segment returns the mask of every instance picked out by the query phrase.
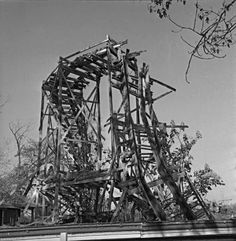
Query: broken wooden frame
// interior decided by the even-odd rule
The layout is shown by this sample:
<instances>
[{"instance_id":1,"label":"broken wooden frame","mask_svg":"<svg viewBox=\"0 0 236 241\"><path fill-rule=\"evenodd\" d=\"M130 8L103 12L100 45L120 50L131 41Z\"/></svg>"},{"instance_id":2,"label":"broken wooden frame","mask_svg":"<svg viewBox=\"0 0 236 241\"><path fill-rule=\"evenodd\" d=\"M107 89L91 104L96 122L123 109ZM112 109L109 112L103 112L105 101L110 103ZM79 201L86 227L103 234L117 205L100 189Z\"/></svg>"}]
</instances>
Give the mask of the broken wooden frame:
<instances>
[{"instance_id":1,"label":"broken wooden frame","mask_svg":"<svg viewBox=\"0 0 236 241\"><path fill-rule=\"evenodd\" d=\"M49 202L44 200L44 205L51 203L53 210L53 218L56 223L63 213L74 213L77 222L83 222L83 216L91 217L90 221L134 221L138 212L140 219L147 219L172 220L176 218L192 220L206 215L209 219L213 219L202 199L191 183L186 173L180 173L179 178L187 178L186 184L196 198L194 207L189 204L187 198L169 169L166 162L161 153L162 143L165 139L166 133L166 128L174 128L158 121L153 105L155 101L175 91L173 87L153 78L148 75L148 66L139 67L137 58L144 51L131 52L122 48L128 41L117 42L108 36L106 40L64 58L60 57L58 66L42 84L42 90L38 168L37 174L45 184L43 194ZM103 157L103 143L101 116L101 99L105 94L104 86L108 86L108 95L110 116L105 126L109 126L111 139L111 156L108 169L101 168ZM151 88L152 84L167 89L164 93L154 97ZM176 212L170 217L165 210L172 204L177 205ZM163 199L162 191L164 187L171 193L171 198L167 200ZM150 171L150 164L157 166L158 174L154 178ZM46 167L49 163L52 167L49 172ZM186 128L180 125L175 127ZM41 215L46 215L44 210Z\"/></svg>"}]
</instances>

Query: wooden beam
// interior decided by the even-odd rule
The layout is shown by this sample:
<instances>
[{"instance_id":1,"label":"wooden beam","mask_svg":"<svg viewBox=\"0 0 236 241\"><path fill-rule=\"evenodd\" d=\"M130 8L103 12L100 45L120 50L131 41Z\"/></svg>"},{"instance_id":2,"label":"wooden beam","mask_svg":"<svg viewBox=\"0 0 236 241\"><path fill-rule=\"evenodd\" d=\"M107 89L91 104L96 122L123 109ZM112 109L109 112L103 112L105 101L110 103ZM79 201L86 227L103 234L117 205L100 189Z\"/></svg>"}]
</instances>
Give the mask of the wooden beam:
<instances>
[{"instance_id":1,"label":"wooden beam","mask_svg":"<svg viewBox=\"0 0 236 241\"><path fill-rule=\"evenodd\" d=\"M60 232L60 241L68 241L68 237L66 232L62 232L61 234Z\"/></svg>"},{"instance_id":2,"label":"wooden beam","mask_svg":"<svg viewBox=\"0 0 236 241\"><path fill-rule=\"evenodd\" d=\"M112 217L111 222L114 222L115 220L115 219L119 213L124 200L125 200L125 198L127 193L127 189L125 189L122 193L122 194L116 207L115 212L114 212Z\"/></svg>"},{"instance_id":3,"label":"wooden beam","mask_svg":"<svg viewBox=\"0 0 236 241\"><path fill-rule=\"evenodd\" d=\"M151 81L155 82L167 88L168 88L173 91L176 91L176 89L171 86L164 83L151 77L149 77Z\"/></svg>"}]
</instances>

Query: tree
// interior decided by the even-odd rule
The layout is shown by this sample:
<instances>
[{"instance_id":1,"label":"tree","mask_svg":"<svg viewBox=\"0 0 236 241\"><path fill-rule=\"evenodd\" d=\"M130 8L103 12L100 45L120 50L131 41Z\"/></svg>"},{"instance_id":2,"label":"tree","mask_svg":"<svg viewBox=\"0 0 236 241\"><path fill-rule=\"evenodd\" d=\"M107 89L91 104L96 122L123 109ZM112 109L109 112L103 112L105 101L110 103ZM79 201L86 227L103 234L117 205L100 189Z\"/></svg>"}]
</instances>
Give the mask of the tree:
<instances>
[{"instance_id":1,"label":"tree","mask_svg":"<svg viewBox=\"0 0 236 241\"><path fill-rule=\"evenodd\" d=\"M24 149L24 143L26 138L26 134L29 130L29 124L22 124L19 122L15 123L9 123L9 128L14 137L15 140L17 145L17 152L15 156L19 157L18 158L18 166L20 169L22 162L22 156L21 158L23 147Z\"/></svg>"},{"instance_id":2,"label":"tree","mask_svg":"<svg viewBox=\"0 0 236 241\"><path fill-rule=\"evenodd\" d=\"M205 164L204 168L194 171L192 168L192 163L194 159L191 153L192 148L202 137L201 133L197 130L195 137L191 137L187 135L183 128L179 130L175 128L171 128L170 132L163 136L159 136L162 144L161 149L162 157L167 164L168 168L175 180L178 184L182 193L185 197L190 203L195 201L195 195L189 184L189 180L191 182L197 192L204 196L211 191L213 187L216 187L221 185L225 185L221 177L217 174L210 168L208 164ZM148 171L151 175L153 179L158 178L158 173L157 168L155 164L151 164L148 168ZM166 200L170 199L171 195L170 191L163 186L164 189L162 191L164 194L163 199ZM169 205L168 210L170 215L176 211L176 205ZM170 125L175 126L174 120Z\"/></svg>"},{"instance_id":3,"label":"tree","mask_svg":"<svg viewBox=\"0 0 236 241\"><path fill-rule=\"evenodd\" d=\"M24 141L24 145L20 145L21 149L20 150L21 164L17 165L1 175L0 180L0 203L4 202L9 204L22 206L26 205L27 199L24 194L25 190L30 179L33 173L35 172L37 164L37 153L38 151L37 142L32 140ZM1 152L2 154L0 157L2 163L6 163L10 161L5 153ZM26 139L26 136L23 137Z\"/></svg>"},{"instance_id":4,"label":"tree","mask_svg":"<svg viewBox=\"0 0 236 241\"><path fill-rule=\"evenodd\" d=\"M208 60L218 58L223 58L227 55L224 53L225 47L230 48L236 41L235 35L236 29L236 15L233 14L233 10L236 4L236 0L221 1L221 6L217 9L206 9L204 2L196 1L196 3L184 0L151 0L151 2L148 6L150 13L156 13L159 18L164 18L170 21L177 29L176 33L179 33L182 40L189 46L191 50L189 53L190 55L185 73L185 80L189 83L188 79L188 75L191 63L193 58ZM190 25L181 24L174 20L170 13L171 7L177 3L181 3L184 5L191 4L195 11L192 24ZM182 34L185 31L190 32L194 36L192 41L186 39Z\"/></svg>"},{"instance_id":5,"label":"tree","mask_svg":"<svg viewBox=\"0 0 236 241\"><path fill-rule=\"evenodd\" d=\"M20 176L18 175L19 171L17 166L16 168L15 168L5 175L0 177L0 204L5 203L18 206L23 206L25 203L25 198L22 194L21 188L23 183L21 182L24 182L26 177L23 175Z\"/></svg>"},{"instance_id":6,"label":"tree","mask_svg":"<svg viewBox=\"0 0 236 241\"><path fill-rule=\"evenodd\" d=\"M0 176L5 176L13 167L13 161L10 159L9 154L9 145L8 141L4 142L1 142L0 147L0 166L5 168L1 168L0 171Z\"/></svg>"}]
</instances>

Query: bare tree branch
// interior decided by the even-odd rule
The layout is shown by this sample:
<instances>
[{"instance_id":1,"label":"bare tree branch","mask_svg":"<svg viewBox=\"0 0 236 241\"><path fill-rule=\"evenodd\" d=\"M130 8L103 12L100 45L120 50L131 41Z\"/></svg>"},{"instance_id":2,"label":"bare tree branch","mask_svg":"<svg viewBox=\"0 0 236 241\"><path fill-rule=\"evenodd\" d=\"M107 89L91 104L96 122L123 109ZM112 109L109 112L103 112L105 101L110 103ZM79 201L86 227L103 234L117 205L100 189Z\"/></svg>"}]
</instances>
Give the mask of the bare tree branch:
<instances>
[{"instance_id":1,"label":"bare tree branch","mask_svg":"<svg viewBox=\"0 0 236 241\"><path fill-rule=\"evenodd\" d=\"M1 110L7 102L9 100L5 99L5 101L0 94L0 112L1 114Z\"/></svg>"},{"instance_id":2,"label":"bare tree branch","mask_svg":"<svg viewBox=\"0 0 236 241\"><path fill-rule=\"evenodd\" d=\"M160 18L164 17L170 21L178 30L172 32L179 33L182 31L186 31L194 33L198 39L195 38L192 42L188 41L180 35L181 40L186 44L192 49L189 53L190 55L187 65L185 73L185 79L188 84L188 75L192 61L194 57L201 59L207 60L217 58L223 58L227 55L223 54L225 46L229 48L236 43L235 35L232 34L236 29L236 15L229 16L233 14L230 11L233 5L236 5L236 0L226 1L222 1L222 6L216 11L209 9L205 9L204 7L200 6L198 2L194 5L195 9L193 25L192 27L179 24L168 13L170 7L172 3L177 1L171 0L151 0L152 4L149 7L150 12L155 12ZM185 5L186 1L182 0L178 0Z\"/></svg>"},{"instance_id":3,"label":"bare tree branch","mask_svg":"<svg viewBox=\"0 0 236 241\"><path fill-rule=\"evenodd\" d=\"M16 123L9 123L9 129L13 135L17 145L17 154L14 156L18 156L18 166L20 169L22 162L21 157L22 151L24 147L24 139L26 138L26 134L29 130L30 126L29 124L24 124L26 125L21 124L18 122Z\"/></svg>"}]
</instances>

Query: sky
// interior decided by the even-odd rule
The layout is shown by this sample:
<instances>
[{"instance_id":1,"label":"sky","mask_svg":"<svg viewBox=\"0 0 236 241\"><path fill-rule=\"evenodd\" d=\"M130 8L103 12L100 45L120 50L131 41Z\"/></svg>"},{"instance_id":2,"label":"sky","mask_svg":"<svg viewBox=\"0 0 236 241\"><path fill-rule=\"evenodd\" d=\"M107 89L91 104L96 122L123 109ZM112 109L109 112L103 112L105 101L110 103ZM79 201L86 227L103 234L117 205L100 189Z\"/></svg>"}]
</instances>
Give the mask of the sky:
<instances>
[{"instance_id":1,"label":"sky","mask_svg":"<svg viewBox=\"0 0 236 241\"><path fill-rule=\"evenodd\" d=\"M198 129L203 137L193 148L192 154L194 158L193 168L202 168L206 162L220 175L227 185L213 190L208 198L219 200L231 199L236 203L236 137L235 133L236 121L236 101L235 97L236 89L235 80L236 48L234 47L226 50L227 58L209 61L193 60L189 74L190 85L185 82L184 75L189 56L189 48L181 40L178 34L172 32L177 29L167 21L161 20L156 16L148 12L147 7L148 1L55 1L51 0L15 1L9 1L0 1L0 94L2 99L7 101L0 113L0 142L2 146L7 141L9 147L14 148L14 141L8 129L8 124L13 121L19 121L23 123L31 123L31 136L37 140L39 122L41 85L57 64L59 56L65 56L105 39L108 33L115 40L128 40L127 48L134 50L147 50L139 59L149 64L151 76L164 82L176 88L176 92L162 99L154 105L159 120L168 123L173 119L177 123L184 122L189 126L188 133L192 136ZM184 24L192 22L193 10L188 4L184 7L178 6L171 12L176 20ZM213 7L216 1L207 0L205 4ZM103 111L107 113L107 107L104 102ZM109 91L104 87L104 95ZM186 37L193 38L187 34Z\"/></svg>"}]
</instances>

